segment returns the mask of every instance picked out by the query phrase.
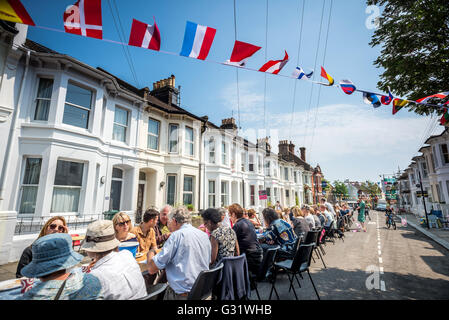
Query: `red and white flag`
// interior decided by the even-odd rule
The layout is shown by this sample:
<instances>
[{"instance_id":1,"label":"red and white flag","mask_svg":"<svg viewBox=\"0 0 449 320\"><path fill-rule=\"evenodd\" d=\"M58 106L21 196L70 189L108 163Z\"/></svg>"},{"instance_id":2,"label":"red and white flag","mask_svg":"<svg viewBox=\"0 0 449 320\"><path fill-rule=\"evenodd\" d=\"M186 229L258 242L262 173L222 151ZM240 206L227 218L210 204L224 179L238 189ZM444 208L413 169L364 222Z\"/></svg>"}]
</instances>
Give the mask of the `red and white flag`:
<instances>
[{"instance_id":1,"label":"red and white flag","mask_svg":"<svg viewBox=\"0 0 449 320\"><path fill-rule=\"evenodd\" d=\"M158 51L160 50L161 39L159 30L156 24L152 25L147 24L134 19L133 20L131 31L128 44L134 46L146 48Z\"/></svg>"},{"instance_id":2,"label":"red and white flag","mask_svg":"<svg viewBox=\"0 0 449 320\"><path fill-rule=\"evenodd\" d=\"M278 74L287 63L289 58L287 53L285 50L285 55L283 59L281 60L271 60L264 64L259 70L259 71L264 72L266 72L274 74Z\"/></svg>"},{"instance_id":3,"label":"red and white flag","mask_svg":"<svg viewBox=\"0 0 449 320\"><path fill-rule=\"evenodd\" d=\"M68 6L63 16L65 32L83 36L91 37L99 39L102 39L102 25L101 4L101 0L78 0L74 5Z\"/></svg>"},{"instance_id":4,"label":"red and white flag","mask_svg":"<svg viewBox=\"0 0 449 320\"><path fill-rule=\"evenodd\" d=\"M449 92L442 92L440 93L439 93L432 95L416 100L416 102L421 103L427 103L429 99L436 98L442 99L446 98L449 94Z\"/></svg>"},{"instance_id":5,"label":"red and white flag","mask_svg":"<svg viewBox=\"0 0 449 320\"><path fill-rule=\"evenodd\" d=\"M244 67L245 65L247 60L255 53L262 48L258 46L257 46L247 43L239 41L235 41L235 43L231 56L230 60L226 60L225 64L234 65L240 67Z\"/></svg>"}]
</instances>

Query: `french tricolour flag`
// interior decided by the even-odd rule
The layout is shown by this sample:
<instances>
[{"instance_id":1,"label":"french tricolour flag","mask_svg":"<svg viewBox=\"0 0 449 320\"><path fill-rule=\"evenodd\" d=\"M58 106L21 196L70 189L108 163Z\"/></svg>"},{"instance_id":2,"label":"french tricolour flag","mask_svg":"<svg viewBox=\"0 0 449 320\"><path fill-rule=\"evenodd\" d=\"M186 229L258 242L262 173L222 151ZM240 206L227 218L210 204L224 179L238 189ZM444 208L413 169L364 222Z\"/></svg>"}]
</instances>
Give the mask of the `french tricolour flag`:
<instances>
[{"instance_id":1,"label":"french tricolour flag","mask_svg":"<svg viewBox=\"0 0 449 320\"><path fill-rule=\"evenodd\" d=\"M161 39L159 30L156 24L152 25L147 24L134 19L133 20L131 31L128 44L134 46L146 48L158 51L160 50Z\"/></svg>"},{"instance_id":2,"label":"french tricolour flag","mask_svg":"<svg viewBox=\"0 0 449 320\"><path fill-rule=\"evenodd\" d=\"M183 44L182 49L180 55L198 59L205 60L208 54L214 39L216 33L216 29L205 26L199 25L193 22L187 21Z\"/></svg>"}]
</instances>

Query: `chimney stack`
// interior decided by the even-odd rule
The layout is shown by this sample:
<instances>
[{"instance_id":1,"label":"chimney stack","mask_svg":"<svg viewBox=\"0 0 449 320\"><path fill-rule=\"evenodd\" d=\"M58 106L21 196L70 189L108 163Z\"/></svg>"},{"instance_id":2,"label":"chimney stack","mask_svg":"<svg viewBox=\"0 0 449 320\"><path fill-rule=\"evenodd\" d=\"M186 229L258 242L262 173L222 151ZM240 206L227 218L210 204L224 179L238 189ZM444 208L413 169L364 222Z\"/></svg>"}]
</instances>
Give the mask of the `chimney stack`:
<instances>
[{"instance_id":1,"label":"chimney stack","mask_svg":"<svg viewBox=\"0 0 449 320\"><path fill-rule=\"evenodd\" d=\"M295 145L290 141L289 146L288 144L288 149L290 153L294 155L294 149Z\"/></svg>"},{"instance_id":2,"label":"chimney stack","mask_svg":"<svg viewBox=\"0 0 449 320\"><path fill-rule=\"evenodd\" d=\"M289 153L289 145L287 140L280 140L279 143L278 147L279 149L279 154L284 155L288 155Z\"/></svg>"},{"instance_id":3,"label":"chimney stack","mask_svg":"<svg viewBox=\"0 0 449 320\"><path fill-rule=\"evenodd\" d=\"M305 153L306 149L305 147L301 147L300 150L300 155L301 161L302 159L305 163L306 162L306 158Z\"/></svg>"},{"instance_id":4,"label":"chimney stack","mask_svg":"<svg viewBox=\"0 0 449 320\"><path fill-rule=\"evenodd\" d=\"M222 119L222 123L220 127L222 129L230 129L237 130L237 125L235 124L235 120L232 116L231 118Z\"/></svg>"}]
</instances>

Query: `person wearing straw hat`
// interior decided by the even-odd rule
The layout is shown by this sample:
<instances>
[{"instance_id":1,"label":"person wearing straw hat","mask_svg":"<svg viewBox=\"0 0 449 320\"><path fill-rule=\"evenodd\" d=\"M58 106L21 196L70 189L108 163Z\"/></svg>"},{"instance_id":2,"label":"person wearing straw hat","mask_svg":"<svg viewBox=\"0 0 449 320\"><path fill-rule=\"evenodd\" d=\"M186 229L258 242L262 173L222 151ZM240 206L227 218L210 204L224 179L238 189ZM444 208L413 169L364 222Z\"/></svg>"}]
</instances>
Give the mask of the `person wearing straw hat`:
<instances>
[{"instance_id":1,"label":"person wearing straw hat","mask_svg":"<svg viewBox=\"0 0 449 320\"><path fill-rule=\"evenodd\" d=\"M90 265L90 274L95 276L100 280L102 288L102 293L105 300L121 300L138 299L147 295L145 282L138 264L130 251L126 250L118 251L118 247L121 243L115 236L115 232L113 222L109 220L100 220L92 223L87 227L86 236L81 246L82 250L86 251L88 256L94 260Z\"/></svg>"},{"instance_id":2,"label":"person wearing straw hat","mask_svg":"<svg viewBox=\"0 0 449 320\"><path fill-rule=\"evenodd\" d=\"M72 244L72 239L70 235L63 233L56 233L41 237L34 242L32 246L32 251L33 257L32 261L21 270L22 275L29 278L39 278L41 281L17 300L89 300L102 299L101 290L101 284L98 278L90 274L82 273L80 268L73 268L83 259L82 255L73 251Z\"/></svg>"}]
</instances>

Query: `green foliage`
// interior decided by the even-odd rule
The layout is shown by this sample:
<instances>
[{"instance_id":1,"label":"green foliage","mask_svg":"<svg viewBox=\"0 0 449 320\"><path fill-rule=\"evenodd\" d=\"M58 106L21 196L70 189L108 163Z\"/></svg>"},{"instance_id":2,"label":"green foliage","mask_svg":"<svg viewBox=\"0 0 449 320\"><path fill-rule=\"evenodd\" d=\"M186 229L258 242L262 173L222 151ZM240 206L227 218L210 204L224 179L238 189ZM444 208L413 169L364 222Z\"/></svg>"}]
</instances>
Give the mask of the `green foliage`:
<instances>
[{"instance_id":1,"label":"green foliage","mask_svg":"<svg viewBox=\"0 0 449 320\"><path fill-rule=\"evenodd\" d=\"M193 211L194 210L194 206L191 204L187 204L186 206L189 211Z\"/></svg>"},{"instance_id":2,"label":"green foliage","mask_svg":"<svg viewBox=\"0 0 449 320\"><path fill-rule=\"evenodd\" d=\"M360 190L372 196L375 196L381 194L382 191L381 190L377 184L370 181L366 181L361 184Z\"/></svg>"},{"instance_id":3,"label":"green foliage","mask_svg":"<svg viewBox=\"0 0 449 320\"><path fill-rule=\"evenodd\" d=\"M299 206L299 200L298 196L295 196L296 207L297 206Z\"/></svg>"},{"instance_id":4,"label":"green foliage","mask_svg":"<svg viewBox=\"0 0 449 320\"><path fill-rule=\"evenodd\" d=\"M449 90L449 5L447 0L367 0L368 5L384 6L383 11L379 19L379 27L375 30L370 43L371 47L382 46L380 56L373 62L376 66L384 69L377 86L387 94L389 86L393 94L407 99L414 100L437 93ZM443 108L424 106L411 103L405 107L419 114L430 114L435 111L439 114L443 114ZM435 100L434 105L442 101Z\"/></svg>"},{"instance_id":5,"label":"green foliage","mask_svg":"<svg viewBox=\"0 0 449 320\"><path fill-rule=\"evenodd\" d=\"M335 181L334 182L334 193L336 196L345 197L349 196L348 188L347 187L344 183L337 180Z\"/></svg>"}]
</instances>

